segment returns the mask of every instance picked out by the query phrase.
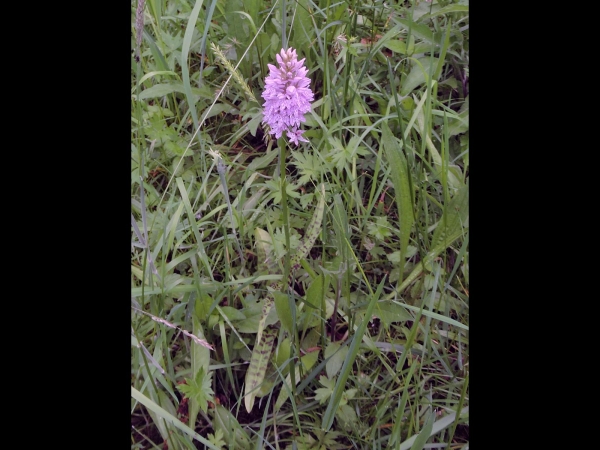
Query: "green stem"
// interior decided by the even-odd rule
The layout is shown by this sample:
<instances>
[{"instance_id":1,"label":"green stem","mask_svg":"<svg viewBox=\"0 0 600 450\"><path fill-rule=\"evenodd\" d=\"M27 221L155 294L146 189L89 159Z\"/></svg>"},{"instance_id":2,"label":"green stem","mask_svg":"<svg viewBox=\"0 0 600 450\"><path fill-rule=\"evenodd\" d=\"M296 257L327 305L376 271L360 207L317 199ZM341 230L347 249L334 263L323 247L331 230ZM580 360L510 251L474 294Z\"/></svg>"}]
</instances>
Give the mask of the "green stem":
<instances>
[{"instance_id":1,"label":"green stem","mask_svg":"<svg viewBox=\"0 0 600 450\"><path fill-rule=\"evenodd\" d=\"M281 292L287 295L290 303L290 309L292 313L293 333L292 339L297 342L296 322L295 317L295 303L290 295L290 288L288 283L291 265L290 260L290 255L291 251L290 244L289 214L286 189L287 182L286 175L286 141L281 137L278 141L278 145L280 152L280 178L281 200L283 219L283 224L286 248L286 252L284 256L284 271L282 281L282 288ZM292 391L294 397L296 394L295 371L293 367L290 372ZM291 352L290 357L294 360L296 348L299 348L298 341L295 346L291 346Z\"/></svg>"}]
</instances>

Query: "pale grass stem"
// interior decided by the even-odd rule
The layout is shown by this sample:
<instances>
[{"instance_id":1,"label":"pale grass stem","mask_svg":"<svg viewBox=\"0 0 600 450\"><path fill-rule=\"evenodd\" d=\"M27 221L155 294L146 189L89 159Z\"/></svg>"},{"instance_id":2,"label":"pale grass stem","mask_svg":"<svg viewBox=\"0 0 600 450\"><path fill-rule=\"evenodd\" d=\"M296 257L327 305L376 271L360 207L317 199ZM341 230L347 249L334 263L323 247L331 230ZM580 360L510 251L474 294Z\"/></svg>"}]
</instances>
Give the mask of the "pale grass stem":
<instances>
[{"instance_id":1,"label":"pale grass stem","mask_svg":"<svg viewBox=\"0 0 600 450\"><path fill-rule=\"evenodd\" d=\"M211 350L214 350L214 347L205 340L200 338L189 332L180 328L164 319L155 316L151 314L134 307L131 308L137 311L146 315L156 322L163 324L171 328L176 329L182 332L186 336L192 339L194 342Z\"/></svg>"}]
</instances>

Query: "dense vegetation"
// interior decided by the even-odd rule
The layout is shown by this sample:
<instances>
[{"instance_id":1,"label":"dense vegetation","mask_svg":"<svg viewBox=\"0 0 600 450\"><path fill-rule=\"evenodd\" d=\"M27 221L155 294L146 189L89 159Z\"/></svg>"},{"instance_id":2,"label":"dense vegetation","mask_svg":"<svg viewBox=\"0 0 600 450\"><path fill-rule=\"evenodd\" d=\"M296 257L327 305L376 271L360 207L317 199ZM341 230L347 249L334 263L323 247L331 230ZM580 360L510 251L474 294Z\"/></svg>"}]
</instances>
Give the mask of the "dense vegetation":
<instances>
[{"instance_id":1,"label":"dense vegetation","mask_svg":"<svg viewBox=\"0 0 600 450\"><path fill-rule=\"evenodd\" d=\"M386 1L286 0L136 0L131 5L132 44L131 159L132 228L131 293L131 448L210 449L376 449L469 448L469 359L469 176L469 1L443 0ZM281 49L292 47L304 59L314 99L302 127L307 142L291 143L285 134L276 140L263 120L265 80Z\"/></svg>"}]
</instances>

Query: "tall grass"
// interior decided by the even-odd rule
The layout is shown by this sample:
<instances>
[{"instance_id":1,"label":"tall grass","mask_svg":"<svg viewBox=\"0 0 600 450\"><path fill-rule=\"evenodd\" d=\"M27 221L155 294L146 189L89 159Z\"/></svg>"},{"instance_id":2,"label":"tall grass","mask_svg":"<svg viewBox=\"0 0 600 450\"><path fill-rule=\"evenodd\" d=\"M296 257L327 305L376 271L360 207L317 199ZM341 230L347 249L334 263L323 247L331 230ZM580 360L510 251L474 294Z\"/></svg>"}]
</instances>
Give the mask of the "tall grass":
<instances>
[{"instance_id":1,"label":"tall grass","mask_svg":"<svg viewBox=\"0 0 600 450\"><path fill-rule=\"evenodd\" d=\"M132 371L131 448L376 449L469 448L469 125L469 17L467 1L204 0L132 1L132 135L131 163L132 227L131 367ZM310 142L291 147L284 138L275 142L262 123L262 91L269 64L275 64L275 55L285 46L293 47L306 62L315 98L303 129Z\"/></svg>"}]
</instances>

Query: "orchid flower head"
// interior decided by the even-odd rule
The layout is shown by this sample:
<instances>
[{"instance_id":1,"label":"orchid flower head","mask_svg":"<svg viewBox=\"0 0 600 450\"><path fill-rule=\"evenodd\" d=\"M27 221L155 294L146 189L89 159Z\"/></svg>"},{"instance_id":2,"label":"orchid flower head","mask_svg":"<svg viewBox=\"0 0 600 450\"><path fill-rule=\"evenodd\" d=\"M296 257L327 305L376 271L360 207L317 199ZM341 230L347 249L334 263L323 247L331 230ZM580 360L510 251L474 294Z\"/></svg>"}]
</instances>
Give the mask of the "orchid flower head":
<instances>
[{"instance_id":1,"label":"orchid flower head","mask_svg":"<svg viewBox=\"0 0 600 450\"><path fill-rule=\"evenodd\" d=\"M263 106L263 120L270 128L269 134L274 134L276 139L280 138L285 130L289 139L299 146L299 141L308 142L302 135L304 131L299 129L301 123L306 121L305 114L311 110L310 104L315 97L309 86L311 81L307 76L308 70L304 65L305 57L298 62L296 50L291 47L286 50L282 49L276 56L278 67L268 63L269 73L265 80L265 88L261 96L266 100Z\"/></svg>"}]
</instances>

